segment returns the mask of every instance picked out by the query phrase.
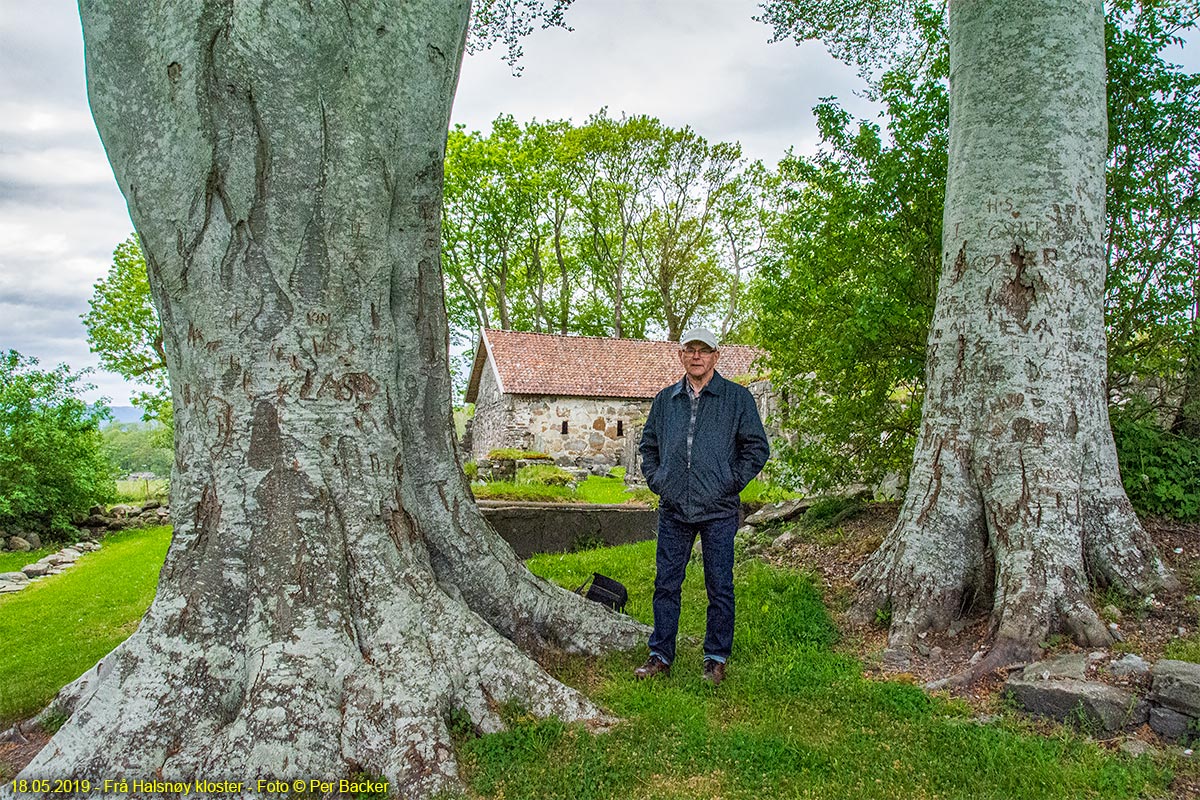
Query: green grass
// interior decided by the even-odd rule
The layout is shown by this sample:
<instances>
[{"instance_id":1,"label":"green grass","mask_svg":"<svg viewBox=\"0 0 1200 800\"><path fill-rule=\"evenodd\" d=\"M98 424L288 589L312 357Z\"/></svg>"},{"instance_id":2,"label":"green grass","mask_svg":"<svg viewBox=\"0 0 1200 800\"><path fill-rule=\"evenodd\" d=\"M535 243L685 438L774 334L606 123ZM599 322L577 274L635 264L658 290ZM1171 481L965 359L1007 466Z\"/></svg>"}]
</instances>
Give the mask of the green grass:
<instances>
[{"instance_id":1,"label":"green grass","mask_svg":"<svg viewBox=\"0 0 1200 800\"><path fill-rule=\"evenodd\" d=\"M1200 663L1200 630L1186 636L1175 638L1167 644L1164 653L1166 658L1196 663ZM1197 605L1197 601L1189 601L1188 605L1194 610Z\"/></svg>"},{"instance_id":2,"label":"green grass","mask_svg":"<svg viewBox=\"0 0 1200 800\"><path fill-rule=\"evenodd\" d=\"M1015 716L990 725L976 724L964 703L929 697L911 684L865 680L859 662L832 650L838 635L810 578L750 561L737 565L738 613L735 648L727 681L716 692L700 681L700 643L704 622L704 589L699 563L693 565L685 582L680 651L671 677L639 684L631 669L645 657L645 647L596 659L562 658L553 670L570 685L585 686L590 697L624 721L607 734L595 735L555 720L537 720L516 706L505 709L511 727L503 733L475 737L459 715L451 715L463 777L478 796L506 798L747 798L1125 798L1165 795L1172 773L1158 762L1110 753L1063 727L1051 736L1037 735ZM0 641L20 643L0 650L0 727L39 710L56 692L132 632L151 597L169 537L169 528L129 531L107 538L102 552L85 556L72 571L0 600ZM531 559L532 571L572 588L596 571L621 579L630 590L629 612L644 621L651 619L654 542Z\"/></svg>"},{"instance_id":3,"label":"green grass","mask_svg":"<svg viewBox=\"0 0 1200 800\"><path fill-rule=\"evenodd\" d=\"M165 501L167 497L168 479L151 479L149 480L120 480L116 481L117 492L116 497L116 503L138 503L153 500Z\"/></svg>"},{"instance_id":4,"label":"green grass","mask_svg":"<svg viewBox=\"0 0 1200 800\"><path fill-rule=\"evenodd\" d=\"M578 485L576 491L582 502L602 504L624 504L631 499L632 493L628 492L623 478L613 477L601 477L592 475Z\"/></svg>"},{"instance_id":5,"label":"green grass","mask_svg":"<svg viewBox=\"0 0 1200 800\"><path fill-rule=\"evenodd\" d=\"M471 489L476 498L526 501L603 504L624 504L632 501L654 506L654 497L646 490L628 492L622 478L590 476L573 489L563 486L532 484L495 481L484 483L473 483Z\"/></svg>"},{"instance_id":6,"label":"green grass","mask_svg":"<svg viewBox=\"0 0 1200 800\"><path fill-rule=\"evenodd\" d=\"M1187 637L1173 639L1165 648L1164 656L1169 659L1200 663L1200 634L1193 634Z\"/></svg>"},{"instance_id":7,"label":"green grass","mask_svg":"<svg viewBox=\"0 0 1200 800\"><path fill-rule=\"evenodd\" d=\"M29 551L6 551L0 552L0 573L20 570L23 566L36 562L45 556L58 551L63 545L50 545ZM73 544L73 541L66 544Z\"/></svg>"},{"instance_id":8,"label":"green grass","mask_svg":"<svg viewBox=\"0 0 1200 800\"><path fill-rule=\"evenodd\" d=\"M570 684L592 686L590 696L625 721L607 734L595 735L554 720L540 721L513 710L510 731L486 736L460 735L458 745L465 778L479 795L506 798L763 798L1128 798L1164 793L1172 774L1150 760L1114 755L1064 728L1051 737L1035 735L1016 718L989 725L976 724L964 703L930 697L910 684L865 680L858 663L831 650L837 635L813 582L803 575L775 570L753 561L737 566L738 610L735 648L727 681L715 692L699 680L704 608L702 570L694 564L685 582L680 651L671 677L639 684L631 669L645 657L645 648L594 660L567 659L557 671ZM649 622L655 544L649 542L623 547L533 558L531 570L571 588L595 571L615 577L630 589L630 613Z\"/></svg>"},{"instance_id":9,"label":"green grass","mask_svg":"<svg viewBox=\"0 0 1200 800\"><path fill-rule=\"evenodd\" d=\"M567 486L550 486L531 484L521 484L505 481L493 481L485 483L475 483L471 485L472 492L477 499L490 499L541 502L575 502L575 493Z\"/></svg>"},{"instance_id":10,"label":"green grass","mask_svg":"<svg viewBox=\"0 0 1200 800\"><path fill-rule=\"evenodd\" d=\"M40 580L18 593L0 597L0 658L0 729L41 710L65 684L82 674L133 632L154 595L158 576L170 538L170 527L155 527L114 534L105 539L101 551L82 556L74 567L60 575Z\"/></svg>"}]
</instances>

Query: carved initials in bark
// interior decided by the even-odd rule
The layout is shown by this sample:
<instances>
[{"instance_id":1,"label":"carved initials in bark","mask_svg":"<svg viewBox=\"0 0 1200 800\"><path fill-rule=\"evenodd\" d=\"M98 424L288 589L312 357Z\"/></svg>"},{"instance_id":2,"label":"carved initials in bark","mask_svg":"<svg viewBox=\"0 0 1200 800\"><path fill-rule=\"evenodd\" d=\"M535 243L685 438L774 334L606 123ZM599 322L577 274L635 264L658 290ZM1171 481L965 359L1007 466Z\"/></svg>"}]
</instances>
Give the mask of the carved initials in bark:
<instances>
[{"instance_id":1,"label":"carved initials in bark","mask_svg":"<svg viewBox=\"0 0 1200 800\"><path fill-rule=\"evenodd\" d=\"M589 653L636 644L645 634L642 626L533 577L481 517L455 459L439 255L442 151L468 16L466 0L222 3L194 0L150 7L136 0L85 0L81 3L92 110L147 253L152 289L163 323L175 408L177 454L171 493L177 524L155 601L136 633L68 691L75 713L23 774L27 777L155 776L165 780L348 777L362 771L385 776L400 795L419 796L444 788L456 775L445 717L462 708L482 731L499 729L501 704L517 701L535 713L603 724L604 714L584 697L550 677L530 656L555 651Z\"/></svg>"},{"instance_id":2,"label":"carved initials in bark","mask_svg":"<svg viewBox=\"0 0 1200 800\"><path fill-rule=\"evenodd\" d=\"M1064 631L1085 645L1107 645L1111 635L1088 604L1089 583L1109 584L1137 594L1174 584L1142 529L1121 487L1106 408L1102 246L1090 219L1103 219L1105 136L1103 8L1099 0L950 0L951 132L945 220L944 267L929 341L923 427L898 524L856 577L861 591L857 610L866 618L886 603L892 604L891 646L910 647L921 632L942 628L975 605L991 606L992 650L966 680L1032 655L1050 632ZM1005 203L980 203L980 197L1005 197ZM1012 108L1020 108L1021 124L1011 125ZM939 357L953 347L955 359Z\"/></svg>"}]
</instances>

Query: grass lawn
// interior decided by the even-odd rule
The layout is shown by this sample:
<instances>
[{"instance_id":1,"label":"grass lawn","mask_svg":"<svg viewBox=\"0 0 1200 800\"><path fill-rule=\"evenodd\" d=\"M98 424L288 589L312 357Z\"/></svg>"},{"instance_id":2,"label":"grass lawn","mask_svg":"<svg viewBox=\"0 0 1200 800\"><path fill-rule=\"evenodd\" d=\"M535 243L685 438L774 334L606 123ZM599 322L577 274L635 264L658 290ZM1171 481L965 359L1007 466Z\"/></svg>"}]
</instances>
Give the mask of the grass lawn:
<instances>
[{"instance_id":1,"label":"grass lawn","mask_svg":"<svg viewBox=\"0 0 1200 800\"><path fill-rule=\"evenodd\" d=\"M101 551L83 555L74 567L60 575L38 581L22 591L0 598L0 659L0 729L41 710L62 686L79 676L133 632L154 595L159 571L170 539L170 527L156 527L113 534L104 540Z\"/></svg>"},{"instance_id":2,"label":"grass lawn","mask_svg":"<svg viewBox=\"0 0 1200 800\"><path fill-rule=\"evenodd\" d=\"M52 553L58 552L64 545L46 546L30 551L0 551L0 573L18 571L27 564L31 564ZM66 544L74 544L73 541Z\"/></svg>"},{"instance_id":3,"label":"grass lawn","mask_svg":"<svg viewBox=\"0 0 1200 800\"><path fill-rule=\"evenodd\" d=\"M616 477L602 477L591 475L573 489L563 486L532 484L520 484L504 481L496 481L472 484L471 489L477 499L494 499L549 502L605 504L624 504L634 500L647 504L652 504L654 497L644 490L635 494L628 491L623 479Z\"/></svg>"},{"instance_id":4,"label":"grass lawn","mask_svg":"<svg viewBox=\"0 0 1200 800\"><path fill-rule=\"evenodd\" d=\"M626 721L609 733L596 736L555 721L537 721L514 711L510 731L480 738L460 730L460 755L470 788L484 796L516 798L1067 798L1134 797L1165 792L1171 773L1148 760L1116 756L1064 729L1050 737L1035 735L1017 718L979 725L963 703L929 697L916 686L863 679L860 664L832 650L837 635L816 589L806 577L747 561L737 567L738 607L735 648L726 682L715 692L699 679L704 608L702 571L694 563L685 584L680 649L671 677L639 684L630 672L645 656L645 648L596 660L569 659L556 672ZM534 558L529 564L535 572L572 588L596 571L618 578L630 588L629 613L649 622L655 543Z\"/></svg>"},{"instance_id":5,"label":"grass lawn","mask_svg":"<svg viewBox=\"0 0 1200 800\"><path fill-rule=\"evenodd\" d=\"M624 721L607 734L594 735L554 720L536 720L518 708L507 708L510 730L480 738L460 721L453 723L463 776L473 796L504 798L847 798L1125 798L1166 795L1171 770L1150 759L1116 755L1064 729L1043 737L1016 716L978 725L965 703L929 697L913 685L864 679L858 662L833 650L837 635L816 588L806 576L750 561L737 566L738 610L735 650L726 682L716 692L699 680L704 609L702 573L695 563L686 581L680 653L671 677L639 684L631 671L645 656L645 648L596 659L564 658L552 668L565 681L580 688ZM61 686L89 667L132 631L151 597L170 531L159 528L111 536L100 553L88 555L70 572L0 600L0 641L15 643L0 654L0 722L37 712ZM532 558L534 572L572 588L596 571L618 578L630 589L629 613L649 621L655 543Z\"/></svg>"},{"instance_id":6,"label":"grass lawn","mask_svg":"<svg viewBox=\"0 0 1200 800\"><path fill-rule=\"evenodd\" d=\"M167 479L157 479L133 480L116 480L117 494L116 501L122 503L138 503L154 499L162 501L166 500L168 485Z\"/></svg>"}]
</instances>

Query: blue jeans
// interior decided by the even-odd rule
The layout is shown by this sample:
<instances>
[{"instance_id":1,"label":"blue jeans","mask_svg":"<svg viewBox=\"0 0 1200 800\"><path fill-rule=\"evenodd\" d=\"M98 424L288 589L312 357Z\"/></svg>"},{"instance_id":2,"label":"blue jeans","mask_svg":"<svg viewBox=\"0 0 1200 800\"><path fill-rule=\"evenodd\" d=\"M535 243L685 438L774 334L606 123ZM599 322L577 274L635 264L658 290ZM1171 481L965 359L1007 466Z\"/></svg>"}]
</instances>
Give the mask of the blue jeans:
<instances>
[{"instance_id":1,"label":"blue jeans","mask_svg":"<svg viewBox=\"0 0 1200 800\"><path fill-rule=\"evenodd\" d=\"M654 629L649 640L650 653L668 664L674 661L681 604L681 587L696 535L700 536L708 601L704 652L705 658L725 662L730 655L733 639L734 617L733 565L734 557L734 537L738 524L737 516L696 523L686 523L660 508L656 555L656 575L653 601Z\"/></svg>"}]
</instances>

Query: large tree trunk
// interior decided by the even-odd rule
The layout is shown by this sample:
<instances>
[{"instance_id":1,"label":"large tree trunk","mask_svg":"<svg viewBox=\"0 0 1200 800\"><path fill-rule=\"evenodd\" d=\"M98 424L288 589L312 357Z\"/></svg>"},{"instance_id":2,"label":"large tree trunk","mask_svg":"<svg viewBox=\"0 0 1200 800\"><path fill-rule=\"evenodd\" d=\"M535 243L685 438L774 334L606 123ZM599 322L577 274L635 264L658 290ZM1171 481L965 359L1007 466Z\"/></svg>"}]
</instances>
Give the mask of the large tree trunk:
<instances>
[{"instance_id":1,"label":"large tree trunk","mask_svg":"<svg viewBox=\"0 0 1200 800\"><path fill-rule=\"evenodd\" d=\"M890 645L905 649L924 631L941 629L978 601L991 605L992 649L974 675L1030 657L1049 633L1063 631L1082 644L1101 647L1112 640L1089 603L1090 582L1141 594L1171 582L1122 489L1107 415L1103 318L1104 252L1102 244L1106 129L1103 7L1098 0L950 0L951 117L942 274L927 350L927 386L921 432L899 522L858 575L861 612L891 604Z\"/></svg>"},{"instance_id":2,"label":"large tree trunk","mask_svg":"<svg viewBox=\"0 0 1200 800\"><path fill-rule=\"evenodd\" d=\"M154 602L136 633L74 687L79 700L69 721L24 772L23 777L157 777L162 780L281 778L340 778L363 772L383 776L407 796L429 794L456 776L446 717L460 709L483 731L497 730L506 701L569 720L603 721L602 712L579 693L557 682L524 652L592 652L638 642L642 626L533 577L479 515L455 458L439 250L443 147L468 17L468 0L390 0L386 2L183 0L165 5L123 0L84 0L81 5L93 113L142 240L166 337L176 423L176 458L171 487L175 534Z\"/></svg>"}]
</instances>

